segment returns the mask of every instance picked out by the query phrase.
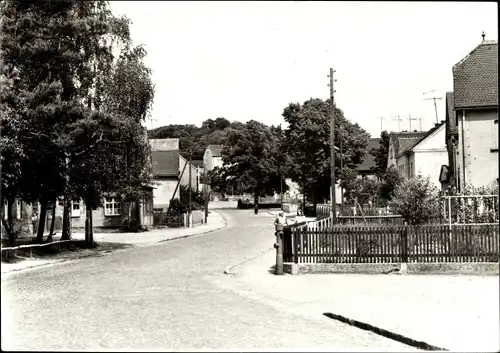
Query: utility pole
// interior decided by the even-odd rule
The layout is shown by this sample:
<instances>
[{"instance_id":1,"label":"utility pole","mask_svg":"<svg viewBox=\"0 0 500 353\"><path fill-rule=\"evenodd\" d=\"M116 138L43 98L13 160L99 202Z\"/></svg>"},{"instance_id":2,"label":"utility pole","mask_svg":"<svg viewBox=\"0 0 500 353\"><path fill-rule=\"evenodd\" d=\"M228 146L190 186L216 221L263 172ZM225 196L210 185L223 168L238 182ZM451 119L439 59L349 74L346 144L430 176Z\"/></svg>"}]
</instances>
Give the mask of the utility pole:
<instances>
[{"instance_id":1,"label":"utility pole","mask_svg":"<svg viewBox=\"0 0 500 353\"><path fill-rule=\"evenodd\" d=\"M188 220L189 228L193 227L192 226L192 211L191 197L192 180L191 182L192 176L192 170L191 166L192 158L192 151L190 148L189 155L189 207Z\"/></svg>"},{"instance_id":2,"label":"utility pole","mask_svg":"<svg viewBox=\"0 0 500 353\"><path fill-rule=\"evenodd\" d=\"M336 214L335 181L335 151L334 142L335 134L334 136L335 122L335 107L334 92L335 94L334 85L335 80L334 77L335 70L332 68L330 68L330 76L329 74L330 82L330 106L331 110L330 131L330 137L331 151L330 155L331 165L331 201L332 205L331 210L332 223L336 225Z\"/></svg>"},{"instance_id":3,"label":"utility pole","mask_svg":"<svg viewBox=\"0 0 500 353\"><path fill-rule=\"evenodd\" d=\"M384 119L386 118L382 117L377 118L380 119L380 122L381 134L383 130L383 123L382 123Z\"/></svg>"},{"instance_id":4,"label":"utility pole","mask_svg":"<svg viewBox=\"0 0 500 353\"><path fill-rule=\"evenodd\" d=\"M204 201L204 223L207 224L208 212L208 192L207 175L205 159L203 161L204 176L203 181Z\"/></svg>"},{"instance_id":5,"label":"utility pole","mask_svg":"<svg viewBox=\"0 0 500 353\"><path fill-rule=\"evenodd\" d=\"M393 120L397 120L398 122L398 129L400 133L401 131L401 121L403 120L398 114L397 117L392 119Z\"/></svg>"},{"instance_id":6,"label":"utility pole","mask_svg":"<svg viewBox=\"0 0 500 353\"><path fill-rule=\"evenodd\" d=\"M340 168L342 172L343 166L343 131L341 123L340 126L339 134L340 140ZM340 215L343 215L343 202L344 196L343 191L343 187L341 187L341 206Z\"/></svg>"}]
</instances>

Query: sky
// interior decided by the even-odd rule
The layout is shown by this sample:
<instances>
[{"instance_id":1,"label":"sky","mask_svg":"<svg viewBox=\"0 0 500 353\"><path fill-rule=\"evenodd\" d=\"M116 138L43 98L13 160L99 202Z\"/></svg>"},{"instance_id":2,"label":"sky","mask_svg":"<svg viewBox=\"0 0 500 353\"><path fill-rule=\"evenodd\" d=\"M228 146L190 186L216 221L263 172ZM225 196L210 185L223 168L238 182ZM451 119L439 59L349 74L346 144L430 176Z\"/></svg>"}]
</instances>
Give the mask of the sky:
<instances>
[{"instance_id":1,"label":"sky","mask_svg":"<svg viewBox=\"0 0 500 353\"><path fill-rule=\"evenodd\" d=\"M200 126L204 120L223 117L231 121L257 120L269 125L285 124L282 115L284 108L291 102L302 103L311 98L328 99L330 94L328 85L330 68L335 69L335 99L337 106L351 122L357 123L374 137L379 137L381 129L395 131L413 129L429 130L437 120L432 98L442 97L436 101L439 121L445 119L444 93L453 90L452 67L480 43L483 30L487 40L498 40L498 6L496 2L312 2L294 1L284 2L140 1L111 1L111 7L115 15L126 15L131 21L131 34L134 44L143 44L148 52L145 62L152 70L152 77L156 87L155 97L148 128L174 124L194 124ZM403 119L398 127L397 115Z\"/></svg>"}]
</instances>

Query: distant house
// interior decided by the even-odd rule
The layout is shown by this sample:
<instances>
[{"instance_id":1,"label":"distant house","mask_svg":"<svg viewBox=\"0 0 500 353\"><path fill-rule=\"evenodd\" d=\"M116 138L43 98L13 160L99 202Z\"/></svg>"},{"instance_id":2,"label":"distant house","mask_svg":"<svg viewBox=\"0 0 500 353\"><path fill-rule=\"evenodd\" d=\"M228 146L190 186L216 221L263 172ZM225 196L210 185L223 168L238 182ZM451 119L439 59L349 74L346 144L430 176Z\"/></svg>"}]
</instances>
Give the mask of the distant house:
<instances>
[{"instance_id":1,"label":"distant house","mask_svg":"<svg viewBox=\"0 0 500 353\"><path fill-rule=\"evenodd\" d=\"M395 166L401 175L407 174L410 167L406 162L401 159L399 165L396 158L417 143L419 139L423 137L427 132L389 132L389 139L388 162L387 167Z\"/></svg>"},{"instance_id":2,"label":"distant house","mask_svg":"<svg viewBox=\"0 0 500 353\"><path fill-rule=\"evenodd\" d=\"M367 145L366 149L366 153L361 164L358 165L356 169L360 178L368 178L372 179L375 178L375 174L373 170L376 166L375 156L371 153L372 149L378 149L380 146L380 138L370 138Z\"/></svg>"},{"instance_id":3,"label":"distant house","mask_svg":"<svg viewBox=\"0 0 500 353\"><path fill-rule=\"evenodd\" d=\"M150 139L151 150L151 156L153 172L153 178L157 188L153 191L154 203L154 208L167 208L170 202L174 198L178 198L180 194L180 185L190 186L189 175L191 168L191 186L193 190L199 190L200 174L198 167L195 166L193 162L189 163L187 159L182 156L179 152L179 139L175 138L173 139Z\"/></svg>"},{"instance_id":4,"label":"distant house","mask_svg":"<svg viewBox=\"0 0 500 353\"><path fill-rule=\"evenodd\" d=\"M203 159L207 172L212 170L216 167L222 167L223 164L222 159L222 154L221 154L223 147L222 145L210 145L206 148Z\"/></svg>"},{"instance_id":5,"label":"distant house","mask_svg":"<svg viewBox=\"0 0 500 353\"><path fill-rule=\"evenodd\" d=\"M454 103L454 108L458 133L458 143L456 163L455 183L459 186L459 190L463 190L465 185L471 185L477 187L489 185L499 178L498 146L498 41L484 41L453 67Z\"/></svg>"},{"instance_id":6,"label":"distant house","mask_svg":"<svg viewBox=\"0 0 500 353\"><path fill-rule=\"evenodd\" d=\"M408 180L419 174L425 177L428 176L435 186L439 186L440 175L440 167L448 162L448 154L445 142L445 121L437 124L423 135L418 138L402 140L403 144L396 155L396 165L404 180Z\"/></svg>"}]
</instances>

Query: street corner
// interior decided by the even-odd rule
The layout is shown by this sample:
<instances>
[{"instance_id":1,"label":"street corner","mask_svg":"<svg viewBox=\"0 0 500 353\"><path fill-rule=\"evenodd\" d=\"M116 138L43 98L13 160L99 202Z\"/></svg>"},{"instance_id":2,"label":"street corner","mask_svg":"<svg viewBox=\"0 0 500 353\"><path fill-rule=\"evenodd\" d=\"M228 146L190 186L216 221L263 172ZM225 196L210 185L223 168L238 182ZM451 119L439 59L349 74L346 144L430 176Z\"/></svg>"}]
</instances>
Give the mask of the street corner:
<instances>
[{"instance_id":1,"label":"street corner","mask_svg":"<svg viewBox=\"0 0 500 353\"><path fill-rule=\"evenodd\" d=\"M271 247L262 250L258 253L236 264L230 265L225 268L224 273L225 274L235 277L258 277L274 275L275 257L275 249Z\"/></svg>"}]
</instances>

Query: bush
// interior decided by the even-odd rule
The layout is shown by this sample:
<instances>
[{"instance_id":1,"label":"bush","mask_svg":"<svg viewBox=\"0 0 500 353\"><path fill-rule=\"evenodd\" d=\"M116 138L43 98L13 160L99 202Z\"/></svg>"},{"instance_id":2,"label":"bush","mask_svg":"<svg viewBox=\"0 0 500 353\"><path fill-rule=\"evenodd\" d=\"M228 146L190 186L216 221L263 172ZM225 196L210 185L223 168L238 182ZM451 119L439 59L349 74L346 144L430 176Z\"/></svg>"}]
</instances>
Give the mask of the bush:
<instances>
[{"instance_id":1,"label":"bush","mask_svg":"<svg viewBox=\"0 0 500 353\"><path fill-rule=\"evenodd\" d=\"M411 225L418 225L423 224L435 217L439 217L440 211L439 193L437 188L431 182L430 177L423 177L419 174L417 177L404 181L396 186L394 192L392 199L388 204L395 214L400 214L407 223Z\"/></svg>"},{"instance_id":2,"label":"bush","mask_svg":"<svg viewBox=\"0 0 500 353\"><path fill-rule=\"evenodd\" d=\"M124 220L122 226L122 230L125 232L138 232L139 230L139 226L137 220L133 220L128 219Z\"/></svg>"}]
</instances>

